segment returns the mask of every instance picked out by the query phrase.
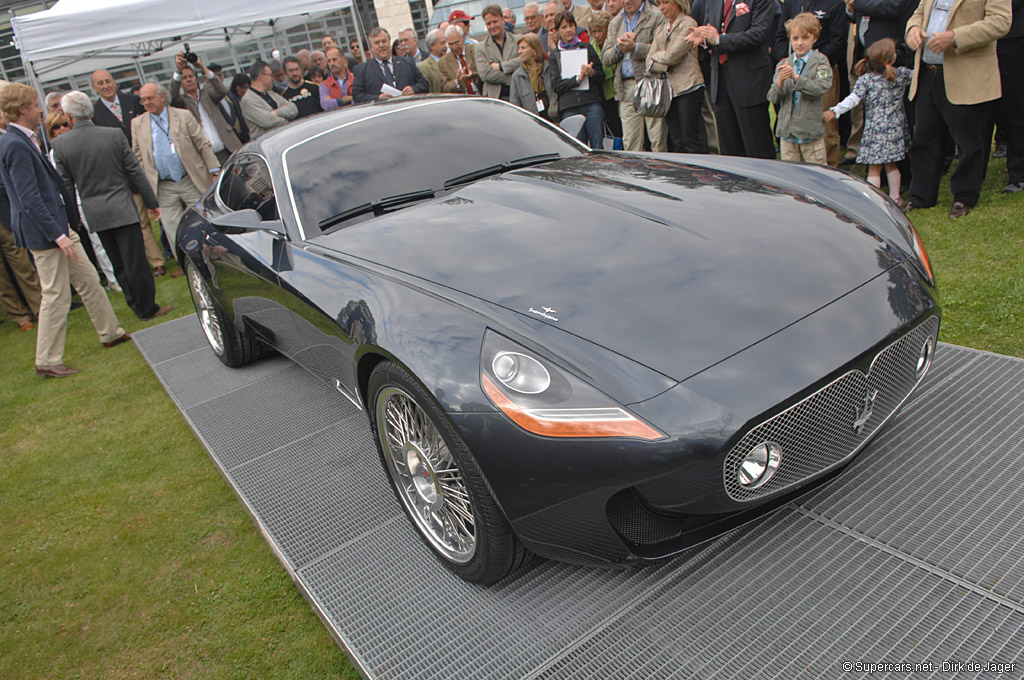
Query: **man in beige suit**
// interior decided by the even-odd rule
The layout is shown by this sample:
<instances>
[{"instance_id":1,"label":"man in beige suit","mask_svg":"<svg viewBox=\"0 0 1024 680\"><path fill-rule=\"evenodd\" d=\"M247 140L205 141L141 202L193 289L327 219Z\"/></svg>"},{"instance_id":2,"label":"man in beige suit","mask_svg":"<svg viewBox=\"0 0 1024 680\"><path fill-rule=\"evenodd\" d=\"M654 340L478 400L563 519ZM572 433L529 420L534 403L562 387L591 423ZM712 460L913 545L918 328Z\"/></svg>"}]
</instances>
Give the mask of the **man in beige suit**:
<instances>
[{"instance_id":1,"label":"man in beige suit","mask_svg":"<svg viewBox=\"0 0 1024 680\"><path fill-rule=\"evenodd\" d=\"M988 122L993 103L1002 96L995 42L1009 31L1011 20L1011 0L922 0L907 24L906 37L908 46L916 52L914 74L909 96L915 103L916 128L910 151L912 172L910 209L931 207L936 204L946 150L951 137L959 149L959 160L949 179L954 201L948 216L953 219L966 215L979 199L991 142Z\"/></svg>"},{"instance_id":2,"label":"man in beige suit","mask_svg":"<svg viewBox=\"0 0 1024 680\"><path fill-rule=\"evenodd\" d=\"M499 5L490 5L484 8L482 14L488 33L487 39L476 47L474 56L476 69L483 82L483 95L509 101L512 74L521 66L521 60L517 57L518 41L515 35L506 32L504 18Z\"/></svg>"},{"instance_id":3,"label":"man in beige suit","mask_svg":"<svg viewBox=\"0 0 1024 680\"><path fill-rule=\"evenodd\" d=\"M477 95L481 94L480 82L475 68L474 53L474 46L465 43L465 37L460 26L453 24L445 30L445 38L449 51L440 60L438 64L442 79L442 91L448 93L460 93L470 95Z\"/></svg>"},{"instance_id":4,"label":"man in beige suit","mask_svg":"<svg viewBox=\"0 0 1024 680\"><path fill-rule=\"evenodd\" d=\"M187 110L171 108L166 105L169 98L166 88L149 82L141 88L139 95L146 112L132 120L133 149L147 178L155 189L169 243L174 247L179 223L186 209L199 200L200 196L210 185L221 168L197 120ZM173 275L180 276L180 270Z\"/></svg>"}]
</instances>

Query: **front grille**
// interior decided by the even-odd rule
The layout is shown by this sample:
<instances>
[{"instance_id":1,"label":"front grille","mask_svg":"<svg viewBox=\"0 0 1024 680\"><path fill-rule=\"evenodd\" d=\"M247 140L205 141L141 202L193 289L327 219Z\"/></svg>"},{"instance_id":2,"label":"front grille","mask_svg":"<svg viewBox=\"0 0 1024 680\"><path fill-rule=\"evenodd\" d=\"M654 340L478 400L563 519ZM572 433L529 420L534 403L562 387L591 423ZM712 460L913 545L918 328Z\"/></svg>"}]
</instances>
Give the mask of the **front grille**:
<instances>
[{"instance_id":1,"label":"front grille","mask_svg":"<svg viewBox=\"0 0 1024 680\"><path fill-rule=\"evenodd\" d=\"M938 316L932 317L881 351L874 359L867 374L859 370L850 371L802 401L750 430L726 456L723 469L725 489L734 501L746 502L764 498L816 478L839 466L852 457L890 417L909 395L924 375L918 375L918 361L923 344L931 338L933 349L939 326ZM759 488L745 488L736 479L739 466L751 449L764 442L773 442L782 448L782 459L776 474ZM864 420L871 398L876 390L870 417ZM859 418L862 422L861 427L854 429Z\"/></svg>"}]
</instances>

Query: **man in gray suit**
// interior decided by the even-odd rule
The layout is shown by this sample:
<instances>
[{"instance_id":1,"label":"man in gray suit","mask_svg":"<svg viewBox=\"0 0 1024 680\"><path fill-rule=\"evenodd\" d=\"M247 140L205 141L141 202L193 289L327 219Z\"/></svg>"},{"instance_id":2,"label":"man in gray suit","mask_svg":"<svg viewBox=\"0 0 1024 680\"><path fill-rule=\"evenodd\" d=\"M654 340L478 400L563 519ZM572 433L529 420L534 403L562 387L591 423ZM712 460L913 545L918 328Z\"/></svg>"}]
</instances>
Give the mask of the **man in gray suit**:
<instances>
[{"instance_id":1,"label":"man in gray suit","mask_svg":"<svg viewBox=\"0 0 1024 680\"><path fill-rule=\"evenodd\" d=\"M123 291L128 306L143 320L168 313L174 307L158 305L155 301L155 282L147 261L133 192L141 196L150 217L159 220L161 216L158 200L150 183L146 178L124 134L115 129L97 126L92 122L93 104L86 94L75 91L62 96L61 106L73 129L54 140L54 157L57 168L72 196L77 188L89 229L97 234L112 263L116 279Z\"/></svg>"}]
</instances>

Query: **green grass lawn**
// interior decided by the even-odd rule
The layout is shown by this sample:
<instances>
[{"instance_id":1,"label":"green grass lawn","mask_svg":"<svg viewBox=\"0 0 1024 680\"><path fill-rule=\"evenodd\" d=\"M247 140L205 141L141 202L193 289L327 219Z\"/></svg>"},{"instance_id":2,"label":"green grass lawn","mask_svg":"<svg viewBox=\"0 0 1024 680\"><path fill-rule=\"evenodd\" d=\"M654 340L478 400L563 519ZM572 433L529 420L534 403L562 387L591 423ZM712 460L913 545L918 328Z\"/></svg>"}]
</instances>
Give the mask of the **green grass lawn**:
<instances>
[{"instance_id":1,"label":"green grass lawn","mask_svg":"<svg viewBox=\"0 0 1024 680\"><path fill-rule=\"evenodd\" d=\"M0 373L0 551L0 678L356 678L356 673L292 582L138 351L130 344L104 350L82 309L71 312L65 362L85 372L65 380L37 379L33 370L35 332L22 334L12 322L0 323ZM945 311L941 340L1024 357L1024 335L1020 331L1024 293L1024 195L999 196L1005 181L1005 162L993 160L980 207L956 222L945 217L952 198L945 187L938 207L910 214L930 253ZM170 318L193 312L184 278L157 278L158 302L177 305ZM119 319L129 332L158 323L137 321L119 294L110 294Z\"/></svg>"}]
</instances>

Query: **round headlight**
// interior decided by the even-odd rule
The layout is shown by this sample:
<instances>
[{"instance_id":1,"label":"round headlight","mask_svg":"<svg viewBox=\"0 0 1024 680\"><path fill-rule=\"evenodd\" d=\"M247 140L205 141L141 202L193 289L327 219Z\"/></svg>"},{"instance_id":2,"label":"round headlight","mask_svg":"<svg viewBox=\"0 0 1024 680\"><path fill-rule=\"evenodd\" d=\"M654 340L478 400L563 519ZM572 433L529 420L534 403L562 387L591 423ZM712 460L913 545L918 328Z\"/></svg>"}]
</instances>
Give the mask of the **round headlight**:
<instances>
[{"instance_id":1,"label":"round headlight","mask_svg":"<svg viewBox=\"0 0 1024 680\"><path fill-rule=\"evenodd\" d=\"M928 337L923 344L920 350L916 368L916 379L920 380L927 371L932 360L934 349L934 338Z\"/></svg>"},{"instance_id":2,"label":"round headlight","mask_svg":"<svg viewBox=\"0 0 1024 680\"><path fill-rule=\"evenodd\" d=\"M503 351L496 354L492 362L492 370L496 378L505 386L514 391L525 394L537 394L546 391L551 383L550 375L546 368L535 358L520 353Z\"/></svg>"},{"instance_id":3,"label":"round headlight","mask_svg":"<svg viewBox=\"0 0 1024 680\"><path fill-rule=\"evenodd\" d=\"M782 450L780 446L772 442L764 442L754 447L743 460L737 472L737 478L741 486L747 489L755 489L765 484L776 472L781 461Z\"/></svg>"}]
</instances>

